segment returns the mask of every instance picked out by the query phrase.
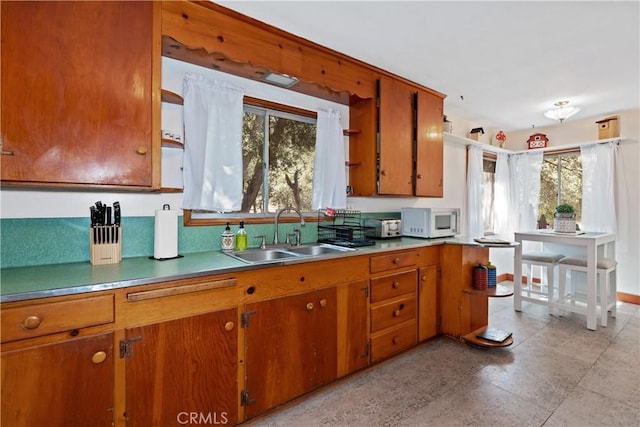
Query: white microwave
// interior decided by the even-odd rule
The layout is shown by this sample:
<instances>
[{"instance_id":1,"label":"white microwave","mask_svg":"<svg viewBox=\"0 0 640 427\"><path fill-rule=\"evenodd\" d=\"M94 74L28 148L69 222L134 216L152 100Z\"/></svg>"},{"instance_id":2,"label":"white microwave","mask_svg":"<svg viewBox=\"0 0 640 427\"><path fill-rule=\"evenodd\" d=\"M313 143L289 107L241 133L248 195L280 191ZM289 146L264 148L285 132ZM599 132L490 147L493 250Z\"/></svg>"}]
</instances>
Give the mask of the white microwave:
<instances>
[{"instance_id":1,"label":"white microwave","mask_svg":"<svg viewBox=\"0 0 640 427\"><path fill-rule=\"evenodd\" d=\"M459 234L460 209L454 208L449 209L439 208L401 208L401 213L402 235L411 237L430 238L449 237Z\"/></svg>"}]
</instances>

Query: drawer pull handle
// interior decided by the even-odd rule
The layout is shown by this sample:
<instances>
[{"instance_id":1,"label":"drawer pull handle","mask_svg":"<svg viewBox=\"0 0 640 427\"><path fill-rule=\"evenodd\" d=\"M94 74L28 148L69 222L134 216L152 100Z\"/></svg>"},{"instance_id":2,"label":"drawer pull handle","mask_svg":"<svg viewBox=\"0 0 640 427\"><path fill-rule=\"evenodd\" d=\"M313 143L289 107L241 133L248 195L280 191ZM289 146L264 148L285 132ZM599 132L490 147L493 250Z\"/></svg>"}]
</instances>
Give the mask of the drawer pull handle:
<instances>
[{"instance_id":1,"label":"drawer pull handle","mask_svg":"<svg viewBox=\"0 0 640 427\"><path fill-rule=\"evenodd\" d=\"M137 153L141 155L143 155L147 154L148 150L148 148L144 146L138 146L136 150Z\"/></svg>"},{"instance_id":2,"label":"drawer pull handle","mask_svg":"<svg viewBox=\"0 0 640 427\"><path fill-rule=\"evenodd\" d=\"M230 321L229 321L225 323L224 328L226 331L230 331L234 329L235 325L234 322Z\"/></svg>"},{"instance_id":3,"label":"drawer pull handle","mask_svg":"<svg viewBox=\"0 0 640 427\"><path fill-rule=\"evenodd\" d=\"M401 315L401 311L400 309L396 309L395 311L394 309L393 316L395 317L399 317Z\"/></svg>"},{"instance_id":4,"label":"drawer pull handle","mask_svg":"<svg viewBox=\"0 0 640 427\"><path fill-rule=\"evenodd\" d=\"M31 315L33 316L29 316L24 319L21 325L23 329L32 330L38 328L42 322L42 320L39 316Z\"/></svg>"},{"instance_id":5,"label":"drawer pull handle","mask_svg":"<svg viewBox=\"0 0 640 427\"><path fill-rule=\"evenodd\" d=\"M398 289L400 285L399 282L396 281L392 283L393 290L394 289Z\"/></svg>"},{"instance_id":6,"label":"drawer pull handle","mask_svg":"<svg viewBox=\"0 0 640 427\"><path fill-rule=\"evenodd\" d=\"M427 279L426 275L423 275L421 278L422 281L426 281Z\"/></svg>"},{"instance_id":7,"label":"drawer pull handle","mask_svg":"<svg viewBox=\"0 0 640 427\"><path fill-rule=\"evenodd\" d=\"M310 302L308 304L307 302L306 309L309 311L313 310L314 306L314 304Z\"/></svg>"},{"instance_id":8,"label":"drawer pull handle","mask_svg":"<svg viewBox=\"0 0 640 427\"><path fill-rule=\"evenodd\" d=\"M327 300L325 299L321 299L320 302L319 301L321 307L326 307L327 305Z\"/></svg>"},{"instance_id":9,"label":"drawer pull handle","mask_svg":"<svg viewBox=\"0 0 640 427\"><path fill-rule=\"evenodd\" d=\"M393 264L399 264L400 262L400 260L397 256L395 259L394 257Z\"/></svg>"},{"instance_id":10,"label":"drawer pull handle","mask_svg":"<svg viewBox=\"0 0 640 427\"><path fill-rule=\"evenodd\" d=\"M105 361L107 357L107 356L106 352L102 351L97 351L99 352L94 353L91 359L94 364L99 364Z\"/></svg>"},{"instance_id":11,"label":"drawer pull handle","mask_svg":"<svg viewBox=\"0 0 640 427\"><path fill-rule=\"evenodd\" d=\"M394 344L398 344L400 340L399 341L399 337L395 336L392 339L392 343Z\"/></svg>"}]
</instances>

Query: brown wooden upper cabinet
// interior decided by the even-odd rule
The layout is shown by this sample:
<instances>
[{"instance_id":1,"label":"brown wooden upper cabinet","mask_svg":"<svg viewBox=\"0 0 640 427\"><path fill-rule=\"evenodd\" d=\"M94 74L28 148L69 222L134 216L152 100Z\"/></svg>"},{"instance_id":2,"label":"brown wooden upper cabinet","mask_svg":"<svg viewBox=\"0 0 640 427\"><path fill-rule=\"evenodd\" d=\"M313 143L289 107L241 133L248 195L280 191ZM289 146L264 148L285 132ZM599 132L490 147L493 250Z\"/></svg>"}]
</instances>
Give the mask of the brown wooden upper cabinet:
<instances>
[{"instance_id":1,"label":"brown wooden upper cabinet","mask_svg":"<svg viewBox=\"0 0 640 427\"><path fill-rule=\"evenodd\" d=\"M414 131L414 103L415 88L401 81L384 76L383 75L378 81L378 144L379 162L378 193L394 195L413 195L413 153Z\"/></svg>"},{"instance_id":2,"label":"brown wooden upper cabinet","mask_svg":"<svg viewBox=\"0 0 640 427\"><path fill-rule=\"evenodd\" d=\"M159 78L159 68L154 73L154 11L161 10L152 2L119 1L95 2L34 1L30 2L1 2L1 34L2 40L1 63L1 134L2 142L1 175L3 184L86 187L91 186L113 186L124 189L159 189L159 158L160 154L159 101L155 120L153 101L160 94L154 95L154 77ZM157 61L160 57L160 48L157 42Z\"/></svg>"},{"instance_id":3,"label":"brown wooden upper cabinet","mask_svg":"<svg viewBox=\"0 0 640 427\"><path fill-rule=\"evenodd\" d=\"M416 109L416 155L415 178L415 195L426 197L443 197L443 98L423 90L418 90L417 94Z\"/></svg>"},{"instance_id":4,"label":"brown wooden upper cabinet","mask_svg":"<svg viewBox=\"0 0 640 427\"><path fill-rule=\"evenodd\" d=\"M396 77L381 75L377 82L377 100L364 100L350 106L350 128L359 131L350 137L350 185L355 196L389 195L410 196L443 197L443 136L442 132L443 104L443 95L430 92Z\"/></svg>"}]
</instances>

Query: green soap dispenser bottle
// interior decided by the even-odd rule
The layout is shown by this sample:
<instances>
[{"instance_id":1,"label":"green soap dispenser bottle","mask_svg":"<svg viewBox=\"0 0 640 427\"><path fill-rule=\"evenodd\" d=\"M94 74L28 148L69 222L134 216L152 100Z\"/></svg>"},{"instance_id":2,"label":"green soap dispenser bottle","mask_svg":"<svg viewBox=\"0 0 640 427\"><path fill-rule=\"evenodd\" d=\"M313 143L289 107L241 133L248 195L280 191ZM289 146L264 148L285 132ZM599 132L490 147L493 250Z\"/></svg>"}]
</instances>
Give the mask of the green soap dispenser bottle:
<instances>
[{"instance_id":1,"label":"green soap dispenser bottle","mask_svg":"<svg viewBox=\"0 0 640 427\"><path fill-rule=\"evenodd\" d=\"M243 250L247 248L247 235L246 231L244 227L244 221L240 221L240 225L239 228L236 233L235 246L236 250Z\"/></svg>"}]
</instances>

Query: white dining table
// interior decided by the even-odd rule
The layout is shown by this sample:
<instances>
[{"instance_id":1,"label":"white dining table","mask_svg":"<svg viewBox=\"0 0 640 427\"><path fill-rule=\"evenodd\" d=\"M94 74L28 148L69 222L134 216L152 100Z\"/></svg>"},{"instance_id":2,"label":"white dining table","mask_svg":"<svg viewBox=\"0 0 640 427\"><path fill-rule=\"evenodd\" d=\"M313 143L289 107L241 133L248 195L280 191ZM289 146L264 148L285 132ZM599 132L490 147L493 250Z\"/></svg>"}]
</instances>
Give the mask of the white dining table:
<instances>
[{"instance_id":1,"label":"white dining table","mask_svg":"<svg viewBox=\"0 0 640 427\"><path fill-rule=\"evenodd\" d=\"M587 266L587 308L586 312L587 322L587 329L596 330L597 324L597 260L599 256L615 259L615 246L616 234L603 232L591 232L561 233L550 230L536 230L524 232L515 232L515 241L521 244L515 247L514 272L514 284L522 278L522 254L523 242L527 241L547 243L580 247L586 252ZM522 310L522 301L526 301L543 304L552 304L552 302L528 297L522 295L522 286L514 286L514 308L517 312ZM615 283L615 271L611 275L611 280Z\"/></svg>"}]
</instances>

